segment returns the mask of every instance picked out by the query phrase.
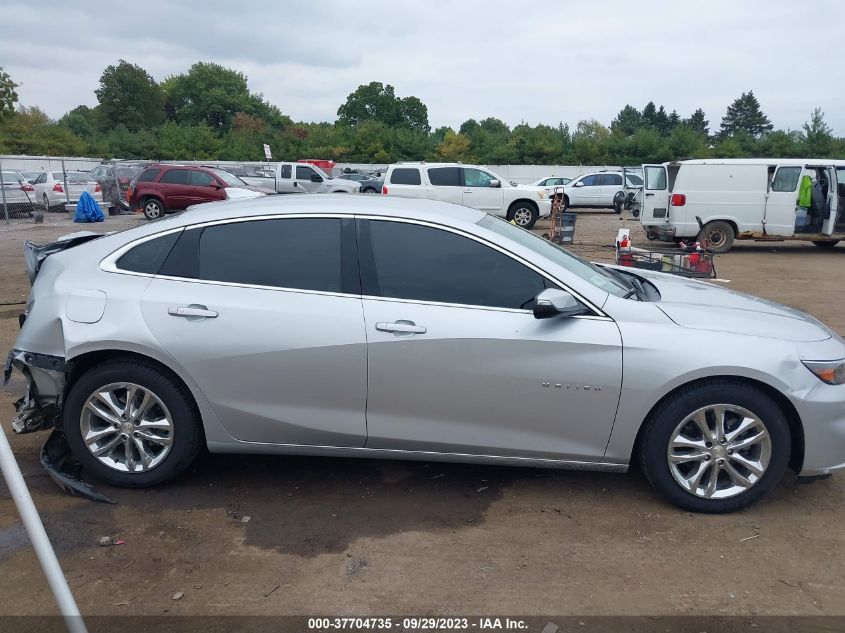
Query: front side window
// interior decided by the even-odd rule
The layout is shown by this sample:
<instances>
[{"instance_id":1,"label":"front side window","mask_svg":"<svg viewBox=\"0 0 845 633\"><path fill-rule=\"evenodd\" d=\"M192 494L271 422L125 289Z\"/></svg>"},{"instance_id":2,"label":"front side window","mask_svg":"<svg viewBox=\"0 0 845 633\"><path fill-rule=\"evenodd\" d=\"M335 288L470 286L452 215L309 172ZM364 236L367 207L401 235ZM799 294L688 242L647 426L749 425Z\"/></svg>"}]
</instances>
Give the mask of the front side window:
<instances>
[{"instance_id":1,"label":"front side window","mask_svg":"<svg viewBox=\"0 0 845 633\"><path fill-rule=\"evenodd\" d=\"M777 171L772 183L772 191L777 192L794 192L797 188L801 172L801 167L780 167Z\"/></svg>"},{"instance_id":2,"label":"front side window","mask_svg":"<svg viewBox=\"0 0 845 633\"><path fill-rule=\"evenodd\" d=\"M472 239L447 231L431 227L399 222L371 220L363 227L361 242L370 243L373 261L365 265L365 260L361 261L365 294L390 298L513 309L533 309L535 296L548 286L544 277L512 258ZM374 268L368 274L366 270L370 265Z\"/></svg>"},{"instance_id":3,"label":"front side window","mask_svg":"<svg viewBox=\"0 0 845 633\"><path fill-rule=\"evenodd\" d=\"M419 170L415 168L395 168L392 172L390 178L390 184L416 185L421 185L421 178Z\"/></svg>"},{"instance_id":4,"label":"front side window","mask_svg":"<svg viewBox=\"0 0 845 633\"><path fill-rule=\"evenodd\" d=\"M495 180L490 174L481 170L473 168L463 168L465 187L489 187L491 181Z\"/></svg>"},{"instance_id":5,"label":"front side window","mask_svg":"<svg viewBox=\"0 0 845 633\"><path fill-rule=\"evenodd\" d=\"M199 238L198 277L204 280L297 289L336 292L341 292L341 220L336 218L291 218L240 222L206 227Z\"/></svg>"},{"instance_id":6,"label":"front side window","mask_svg":"<svg viewBox=\"0 0 845 633\"><path fill-rule=\"evenodd\" d=\"M442 167L438 168L428 168L428 176L430 181L433 186L454 186L456 187L461 185L461 168L457 167Z\"/></svg>"},{"instance_id":7,"label":"front side window","mask_svg":"<svg viewBox=\"0 0 845 633\"><path fill-rule=\"evenodd\" d=\"M160 178L160 183L168 184L187 185L189 181L189 170L185 169L170 169Z\"/></svg>"},{"instance_id":8,"label":"front side window","mask_svg":"<svg viewBox=\"0 0 845 633\"><path fill-rule=\"evenodd\" d=\"M599 186L599 175L589 175L584 177L579 181L585 186Z\"/></svg>"},{"instance_id":9,"label":"front side window","mask_svg":"<svg viewBox=\"0 0 845 633\"><path fill-rule=\"evenodd\" d=\"M211 186L214 181L214 177L206 172L197 170L190 172L190 179L191 185L198 186L205 186L203 187Z\"/></svg>"},{"instance_id":10,"label":"front side window","mask_svg":"<svg viewBox=\"0 0 845 633\"><path fill-rule=\"evenodd\" d=\"M645 169L645 186L646 190L666 190L667 186L666 169L661 166L647 166Z\"/></svg>"}]
</instances>

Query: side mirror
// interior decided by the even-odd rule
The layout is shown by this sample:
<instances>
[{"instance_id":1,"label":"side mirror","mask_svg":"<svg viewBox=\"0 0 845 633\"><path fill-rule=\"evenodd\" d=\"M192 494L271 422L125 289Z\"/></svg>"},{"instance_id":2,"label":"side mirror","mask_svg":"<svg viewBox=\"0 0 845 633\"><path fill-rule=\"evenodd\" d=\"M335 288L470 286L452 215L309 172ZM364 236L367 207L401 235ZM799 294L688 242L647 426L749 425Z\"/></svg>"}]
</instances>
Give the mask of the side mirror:
<instances>
[{"instance_id":1,"label":"side mirror","mask_svg":"<svg viewBox=\"0 0 845 633\"><path fill-rule=\"evenodd\" d=\"M584 182L582 181L580 181L576 183L573 185L576 187L582 187L584 186Z\"/></svg>"},{"instance_id":2,"label":"side mirror","mask_svg":"<svg viewBox=\"0 0 845 633\"><path fill-rule=\"evenodd\" d=\"M493 179L488 182L488 186L494 188L499 188L501 187L501 183L498 179Z\"/></svg>"},{"instance_id":3,"label":"side mirror","mask_svg":"<svg viewBox=\"0 0 845 633\"><path fill-rule=\"evenodd\" d=\"M533 312L535 319L543 319L557 317L561 316L566 317L570 317L587 313L587 308L583 305L568 292L560 289L550 288L542 291L536 296Z\"/></svg>"},{"instance_id":4,"label":"side mirror","mask_svg":"<svg viewBox=\"0 0 845 633\"><path fill-rule=\"evenodd\" d=\"M320 175L316 174L312 174L310 180L314 183L322 183L323 179Z\"/></svg>"}]
</instances>

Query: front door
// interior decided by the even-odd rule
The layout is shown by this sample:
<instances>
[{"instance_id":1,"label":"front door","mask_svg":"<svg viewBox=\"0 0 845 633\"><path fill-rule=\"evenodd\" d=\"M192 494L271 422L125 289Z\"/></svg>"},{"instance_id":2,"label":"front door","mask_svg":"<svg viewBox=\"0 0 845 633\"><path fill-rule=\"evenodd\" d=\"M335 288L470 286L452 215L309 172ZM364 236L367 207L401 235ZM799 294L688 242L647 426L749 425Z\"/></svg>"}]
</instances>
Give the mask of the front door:
<instances>
[{"instance_id":1,"label":"front door","mask_svg":"<svg viewBox=\"0 0 845 633\"><path fill-rule=\"evenodd\" d=\"M366 344L355 252L354 221L311 217L307 218L260 219L186 229L156 278L152 280L142 298L142 314L153 335L198 384L229 434L242 441L279 444L362 447L365 441L366 369Z\"/></svg>"},{"instance_id":2,"label":"front door","mask_svg":"<svg viewBox=\"0 0 845 633\"><path fill-rule=\"evenodd\" d=\"M295 166L295 176L296 174L295 189L300 193L304 192L313 193L317 192L324 188L322 177L311 167L307 165L299 164ZM319 177L319 181L314 181Z\"/></svg>"},{"instance_id":3,"label":"front door","mask_svg":"<svg viewBox=\"0 0 845 633\"><path fill-rule=\"evenodd\" d=\"M504 216L503 205L504 194L500 181L497 186L491 186L491 182L496 180L492 175L485 171L475 168L466 168L462 169L463 179L462 202L464 206L472 207L493 215Z\"/></svg>"},{"instance_id":4,"label":"front door","mask_svg":"<svg viewBox=\"0 0 845 633\"><path fill-rule=\"evenodd\" d=\"M796 232L801 232L804 228L807 219L806 212L798 214L798 189L803 170L799 164L794 166L778 166L772 178L766 200L764 225L766 234L774 236L791 236Z\"/></svg>"},{"instance_id":5,"label":"front door","mask_svg":"<svg viewBox=\"0 0 845 633\"><path fill-rule=\"evenodd\" d=\"M204 171L192 170L190 175L191 193L191 204L197 204L212 201L226 200L227 196L225 190L213 175Z\"/></svg>"},{"instance_id":6,"label":"front door","mask_svg":"<svg viewBox=\"0 0 845 633\"><path fill-rule=\"evenodd\" d=\"M621 384L622 346L616 323L604 318L535 319L531 311L535 295L554 284L522 262L473 238L440 228L401 221L359 220L359 242L368 348L367 448L589 461L602 459L615 415Z\"/></svg>"}]
</instances>

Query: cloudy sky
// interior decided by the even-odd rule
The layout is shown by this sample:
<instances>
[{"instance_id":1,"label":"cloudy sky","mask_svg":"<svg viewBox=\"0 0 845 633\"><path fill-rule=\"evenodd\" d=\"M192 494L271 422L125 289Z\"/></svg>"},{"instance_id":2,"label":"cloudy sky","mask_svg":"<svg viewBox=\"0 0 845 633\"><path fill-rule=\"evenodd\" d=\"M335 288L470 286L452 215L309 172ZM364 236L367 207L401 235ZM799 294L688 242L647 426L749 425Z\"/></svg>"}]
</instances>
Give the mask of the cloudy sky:
<instances>
[{"instance_id":1,"label":"cloudy sky","mask_svg":"<svg viewBox=\"0 0 845 633\"><path fill-rule=\"evenodd\" d=\"M842 48L845 43L845 3L838 0L710 0L694 2L675 0L562 0L555 2L504 0L404 0L221 2L217 0L144 1L4 0L0 16L0 63L19 84L20 103L39 106L54 118L79 104L96 105L94 91L103 68L121 57L145 68L158 80L185 70L197 60L212 61L244 71L251 87L297 121L335 120L337 108L358 85L375 80L394 85L398 96L417 95L428 107L431 126L458 125L468 118L498 117L509 123L571 123L593 117L607 124L626 102L641 107L651 99L686 116L700 106L716 129L729 101L751 88L776 127L798 129L817 105L838 135L845 135L845 69Z\"/></svg>"}]
</instances>

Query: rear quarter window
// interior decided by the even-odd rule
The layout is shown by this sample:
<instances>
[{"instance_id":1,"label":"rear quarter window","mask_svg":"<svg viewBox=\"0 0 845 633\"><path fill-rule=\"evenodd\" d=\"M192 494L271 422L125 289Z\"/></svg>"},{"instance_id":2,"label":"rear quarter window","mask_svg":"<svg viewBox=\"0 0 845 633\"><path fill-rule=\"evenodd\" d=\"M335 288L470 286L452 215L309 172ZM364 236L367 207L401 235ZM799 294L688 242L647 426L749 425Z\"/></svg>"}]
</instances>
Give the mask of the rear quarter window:
<instances>
[{"instance_id":1,"label":"rear quarter window","mask_svg":"<svg viewBox=\"0 0 845 633\"><path fill-rule=\"evenodd\" d=\"M138 177L138 182L151 182L155 180L161 172L162 170L158 168L144 170Z\"/></svg>"},{"instance_id":2,"label":"rear quarter window","mask_svg":"<svg viewBox=\"0 0 845 633\"><path fill-rule=\"evenodd\" d=\"M417 185L421 185L421 178L419 170L414 168L395 168L391 174L390 181L391 184Z\"/></svg>"},{"instance_id":3,"label":"rear quarter window","mask_svg":"<svg viewBox=\"0 0 845 633\"><path fill-rule=\"evenodd\" d=\"M177 231L166 235L146 241L132 248L117 260L116 267L121 270L155 275L158 273L180 235L181 231Z\"/></svg>"}]
</instances>

